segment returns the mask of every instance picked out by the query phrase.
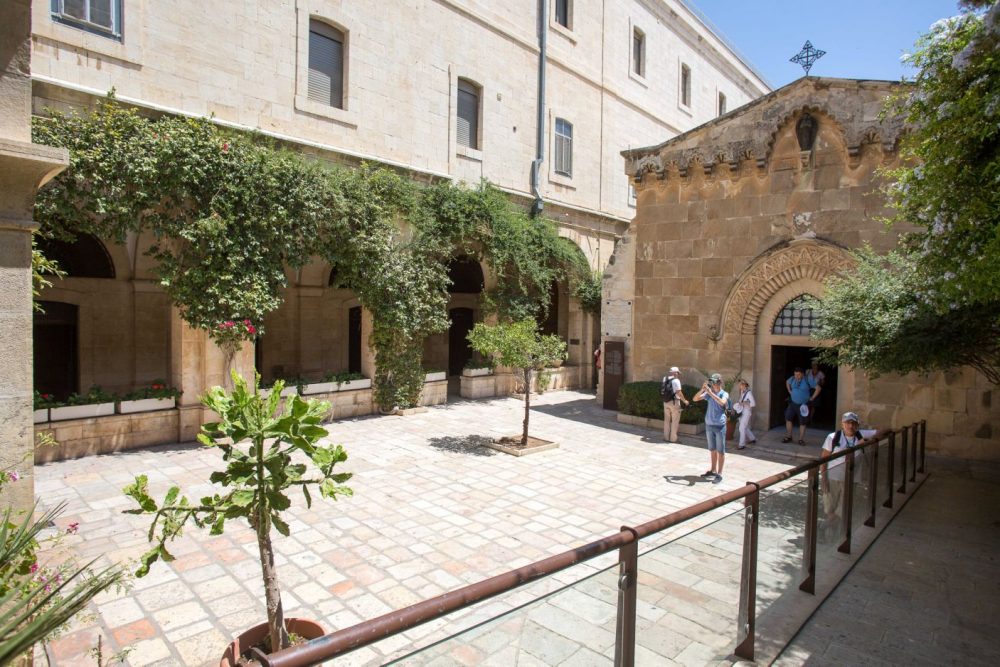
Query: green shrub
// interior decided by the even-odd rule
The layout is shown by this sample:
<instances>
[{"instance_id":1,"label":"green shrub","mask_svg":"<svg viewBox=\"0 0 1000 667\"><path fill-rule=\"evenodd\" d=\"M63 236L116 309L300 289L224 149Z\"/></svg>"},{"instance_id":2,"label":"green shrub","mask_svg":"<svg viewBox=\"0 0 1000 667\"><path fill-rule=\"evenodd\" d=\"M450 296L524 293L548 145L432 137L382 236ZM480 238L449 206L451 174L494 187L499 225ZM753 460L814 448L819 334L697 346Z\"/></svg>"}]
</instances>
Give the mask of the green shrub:
<instances>
[{"instance_id":1,"label":"green shrub","mask_svg":"<svg viewBox=\"0 0 1000 667\"><path fill-rule=\"evenodd\" d=\"M618 400L619 411L625 414L641 417L656 419L664 419L663 404L660 394L660 381L640 381L623 384L620 390ZM707 405L703 400L683 408L681 415L681 423L690 424L696 424L704 421ZM689 401L700 388L690 385L683 385L683 392Z\"/></svg>"}]
</instances>

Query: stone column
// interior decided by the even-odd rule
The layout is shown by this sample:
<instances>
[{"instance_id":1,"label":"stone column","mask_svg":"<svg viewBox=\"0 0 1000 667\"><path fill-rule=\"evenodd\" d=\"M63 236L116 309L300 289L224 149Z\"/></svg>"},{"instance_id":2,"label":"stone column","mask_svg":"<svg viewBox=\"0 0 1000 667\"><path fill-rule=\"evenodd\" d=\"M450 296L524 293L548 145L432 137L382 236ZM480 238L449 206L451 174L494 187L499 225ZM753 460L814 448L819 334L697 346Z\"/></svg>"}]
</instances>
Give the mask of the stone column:
<instances>
[{"instance_id":1,"label":"stone column","mask_svg":"<svg viewBox=\"0 0 1000 667\"><path fill-rule=\"evenodd\" d=\"M33 220L33 207L36 190L68 165L68 153L64 150L31 144L30 17L30 0L6 0L0 4L0 99L0 339L3 343L0 347L0 468L17 468L24 480L8 487L6 500L16 508L27 509L33 505L33 459L34 433L32 415L33 376L31 235L36 226Z\"/></svg>"},{"instance_id":2,"label":"stone column","mask_svg":"<svg viewBox=\"0 0 1000 667\"><path fill-rule=\"evenodd\" d=\"M200 397L213 386L231 386L224 352L210 339L205 331L191 327L181 318L179 308L173 307L171 311L171 385L183 392L177 404L180 414L177 442L194 441L202 424L217 419L216 415L202 406ZM233 359L231 367L250 382L254 372L254 349L252 343L246 342Z\"/></svg>"}]
</instances>

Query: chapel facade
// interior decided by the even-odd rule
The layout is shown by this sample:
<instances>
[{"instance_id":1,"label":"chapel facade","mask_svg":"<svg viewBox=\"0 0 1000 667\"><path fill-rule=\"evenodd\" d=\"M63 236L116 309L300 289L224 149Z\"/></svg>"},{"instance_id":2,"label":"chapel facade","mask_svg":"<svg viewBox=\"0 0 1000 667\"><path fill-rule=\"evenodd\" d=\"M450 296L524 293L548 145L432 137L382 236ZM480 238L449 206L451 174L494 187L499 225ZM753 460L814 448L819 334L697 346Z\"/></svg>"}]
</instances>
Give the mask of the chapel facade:
<instances>
[{"instance_id":1,"label":"chapel facade","mask_svg":"<svg viewBox=\"0 0 1000 667\"><path fill-rule=\"evenodd\" d=\"M784 425L785 381L797 365L808 368L818 342L809 336L816 323L804 297L823 298L824 281L853 264L848 250L869 244L881 254L896 247L903 228L886 228L881 219L889 215L878 169L898 165L898 141L906 128L899 118L881 116L885 98L899 89L900 83L805 77L734 111L658 145L624 152L627 174L633 179L639 196L636 216L617 248L605 277L601 338L624 344L624 381L659 379L671 365L681 367L686 383L701 385L701 370L749 380L757 399L752 428L763 430ZM815 425L834 429L843 410L857 411L867 425L897 427L927 418L927 448L965 458L994 458L1000 444L1000 430L995 425L1000 412L1000 396L986 378L969 367L929 375L884 376L874 379L845 366L826 367L827 384Z\"/></svg>"}]
</instances>

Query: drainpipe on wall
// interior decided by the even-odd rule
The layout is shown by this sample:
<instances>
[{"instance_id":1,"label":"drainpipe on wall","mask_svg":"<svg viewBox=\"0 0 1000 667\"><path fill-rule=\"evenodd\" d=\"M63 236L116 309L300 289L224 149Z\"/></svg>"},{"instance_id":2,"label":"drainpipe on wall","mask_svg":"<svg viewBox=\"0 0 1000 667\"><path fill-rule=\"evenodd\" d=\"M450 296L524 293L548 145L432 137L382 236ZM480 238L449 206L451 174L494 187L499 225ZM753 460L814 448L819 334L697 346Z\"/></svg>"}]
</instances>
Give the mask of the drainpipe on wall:
<instances>
[{"instance_id":1,"label":"drainpipe on wall","mask_svg":"<svg viewBox=\"0 0 1000 667\"><path fill-rule=\"evenodd\" d=\"M544 158L545 136L545 97L546 81L545 76L546 66L547 22L547 7L549 0L538 0L538 28L539 50L538 81L538 99L536 129L536 156L531 165L531 191L535 198L531 210L533 216L539 216L545 206L540 192L540 170Z\"/></svg>"}]
</instances>

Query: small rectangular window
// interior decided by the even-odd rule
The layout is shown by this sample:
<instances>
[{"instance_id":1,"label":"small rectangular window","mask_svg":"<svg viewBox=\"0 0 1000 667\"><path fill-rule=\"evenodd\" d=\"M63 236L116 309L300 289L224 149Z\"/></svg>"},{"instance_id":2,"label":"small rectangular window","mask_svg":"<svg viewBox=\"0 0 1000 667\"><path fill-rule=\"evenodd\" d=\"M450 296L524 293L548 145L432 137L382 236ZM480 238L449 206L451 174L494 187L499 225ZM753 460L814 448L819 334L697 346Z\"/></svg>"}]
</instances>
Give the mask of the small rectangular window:
<instances>
[{"instance_id":1,"label":"small rectangular window","mask_svg":"<svg viewBox=\"0 0 1000 667\"><path fill-rule=\"evenodd\" d=\"M684 106L691 107L691 70L687 65L683 64L681 65L680 92L681 104Z\"/></svg>"},{"instance_id":2,"label":"small rectangular window","mask_svg":"<svg viewBox=\"0 0 1000 667\"><path fill-rule=\"evenodd\" d=\"M645 36L643 32L637 28L633 28L632 58L632 69L634 73L640 76L644 76L645 72Z\"/></svg>"},{"instance_id":3,"label":"small rectangular window","mask_svg":"<svg viewBox=\"0 0 1000 667\"><path fill-rule=\"evenodd\" d=\"M479 116L480 88L473 83L461 78L458 83L457 104L457 140L459 145L479 150L479 131L478 124Z\"/></svg>"},{"instance_id":4,"label":"small rectangular window","mask_svg":"<svg viewBox=\"0 0 1000 667\"><path fill-rule=\"evenodd\" d=\"M554 162L554 169L556 173L568 177L572 177L572 148L573 128L572 124L558 117L555 121Z\"/></svg>"},{"instance_id":5,"label":"small rectangular window","mask_svg":"<svg viewBox=\"0 0 1000 667\"><path fill-rule=\"evenodd\" d=\"M51 0L51 13L54 20L95 33L115 37L121 37L121 0Z\"/></svg>"},{"instance_id":6,"label":"small rectangular window","mask_svg":"<svg viewBox=\"0 0 1000 667\"><path fill-rule=\"evenodd\" d=\"M337 108L343 109L343 46L344 40L343 33L328 25L319 21L310 21L309 43L308 88L308 98L317 102Z\"/></svg>"},{"instance_id":7,"label":"small rectangular window","mask_svg":"<svg viewBox=\"0 0 1000 667\"><path fill-rule=\"evenodd\" d=\"M568 29L571 29L571 19L570 8L571 0L555 0L554 14L556 23Z\"/></svg>"},{"instance_id":8,"label":"small rectangular window","mask_svg":"<svg viewBox=\"0 0 1000 667\"><path fill-rule=\"evenodd\" d=\"M718 109L718 115L724 115L727 111L727 102L725 94L719 92Z\"/></svg>"},{"instance_id":9,"label":"small rectangular window","mask_svg":"<svg viewBox=\"0 0 1000 667\"><path fill-rule=\"evenodd\" d=\"M633 183L629 182L628 187L628 202L629 206L635 207L637 200L637 195L635 187Z\"/></svg>"}]
</instances>

